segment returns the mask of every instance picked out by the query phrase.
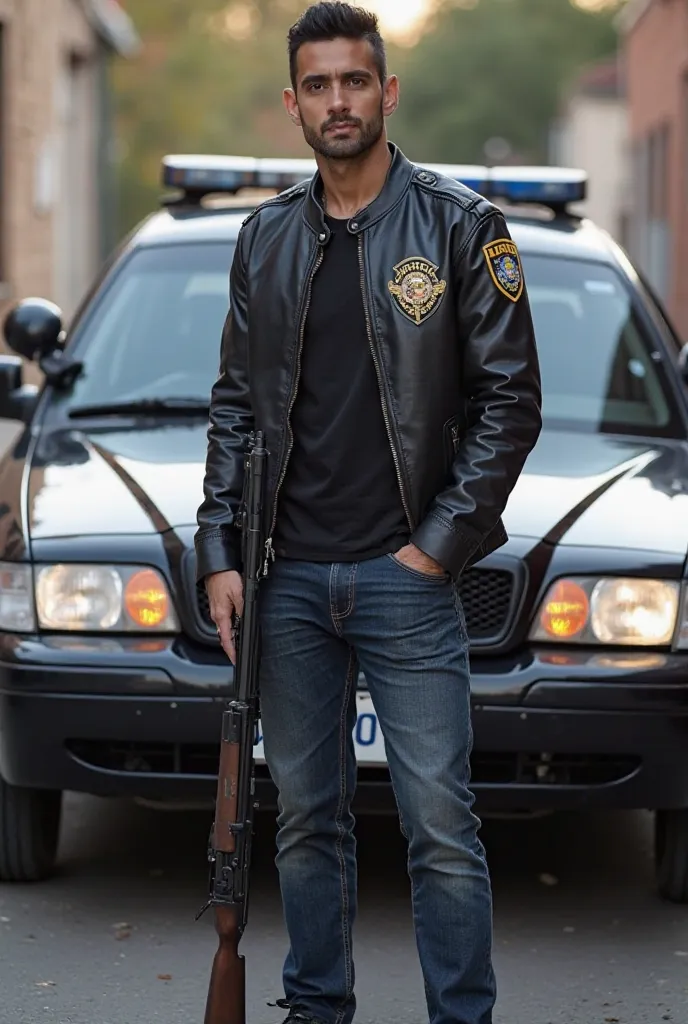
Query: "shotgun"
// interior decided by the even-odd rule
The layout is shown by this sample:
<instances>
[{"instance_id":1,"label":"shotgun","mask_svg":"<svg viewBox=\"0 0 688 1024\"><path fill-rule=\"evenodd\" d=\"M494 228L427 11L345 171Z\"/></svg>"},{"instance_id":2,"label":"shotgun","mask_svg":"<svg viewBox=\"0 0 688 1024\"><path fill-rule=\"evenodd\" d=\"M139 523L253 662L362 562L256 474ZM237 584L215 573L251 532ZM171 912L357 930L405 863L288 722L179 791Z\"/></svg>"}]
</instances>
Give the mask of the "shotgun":
<instances>
[{"instance_id":1,"label":"shotgun","mask_svg":"<svg viewBox=\"0 0 688 1024\"><path fill-rule=\"evenodd\" d=\"M243 615L234 621L236 658L233 699L226 702L222 717L219 768L214 821L209 838L208 857L210 868L209 899L196 916L196 921L212 905L219 942L212 966L204 1024L245 1024L245 959L239 952L239 944L247 922L249 878L253 824L255 779L253 749L257 735L259 636L257 603L263 551L263 512L267 474L267 453L263 431L257 431L249 435L245 461L244 483L240 521L242 536L242 570L244 593Z\"/></svg>"}]
</instances>

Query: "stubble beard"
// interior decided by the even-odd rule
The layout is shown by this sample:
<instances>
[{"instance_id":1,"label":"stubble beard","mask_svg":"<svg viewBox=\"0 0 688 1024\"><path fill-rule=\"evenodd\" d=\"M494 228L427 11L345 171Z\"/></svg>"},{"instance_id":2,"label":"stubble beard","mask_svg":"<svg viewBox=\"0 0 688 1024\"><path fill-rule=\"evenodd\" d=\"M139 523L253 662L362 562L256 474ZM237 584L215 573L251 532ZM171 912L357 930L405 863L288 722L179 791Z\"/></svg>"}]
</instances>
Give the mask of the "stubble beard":
<instances>
[{"instance_id":1,"label":"stubble beard","mask_svg":"<svg viewBox=\"0 0 688 1024\"><path fill-rule=\"evenodd\" d=\"M325 133L334 124L338 123L335 119L331 119L321 125L318 131L302 121L302 128L305 140L310 147L318 154L329 160L354 160L361 157L369 151L378 143L384 132L384 116L381 107L378 115L371 121L365 122L358 118L341 119L340 123L346 123L354 125L360 130L356 137L343 139L329 138Z\"/></svg>"}]
</instances>

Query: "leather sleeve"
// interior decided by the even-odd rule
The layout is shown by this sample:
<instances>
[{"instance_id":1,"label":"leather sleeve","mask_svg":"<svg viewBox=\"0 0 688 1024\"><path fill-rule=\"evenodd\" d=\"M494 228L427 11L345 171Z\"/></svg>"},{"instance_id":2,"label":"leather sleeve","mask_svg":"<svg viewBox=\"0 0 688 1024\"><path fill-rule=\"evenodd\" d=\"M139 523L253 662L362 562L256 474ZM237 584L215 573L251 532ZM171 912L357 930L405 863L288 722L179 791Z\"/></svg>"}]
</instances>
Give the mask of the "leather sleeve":
<instances>
[{"instance_id":1,"label":"leather sleeve","mask_svg":"<svg viewBox=\"0 0 688 1024\"><path fill-rule=\"evenodd\" d=\"M237 517L242 496L246 437L253 428L253 415L249 387L248 348L248 293L245 225L239 234L230 272L229 311L222 331L219 373L211 393L206 463L203 487L204 499L197 513L198 528L194 539L197 564L196 577L198 582L211 573L241 568L240 532Z\"/></svg>"},{"instance_id":2,"label":"leather sleeve","mask_svg":"<svg viewBox=\"0 0 688 1024\"><path fill-rule=\"evenodd\" d=\"M542 427L540 371L530 307L525 282L518 298L512 264L505 264L513 278L505 278L499 255L504 249L489 250L489 243L512 240L502 213L491 206L457 248L453 270L457 284L457 342L463 353L462 389L466 395L466 416L448 487L438 494L410 540L455 577L463 571L487 534L497 526L530 451L534 448Z\"/></svg>"}]
</instances>

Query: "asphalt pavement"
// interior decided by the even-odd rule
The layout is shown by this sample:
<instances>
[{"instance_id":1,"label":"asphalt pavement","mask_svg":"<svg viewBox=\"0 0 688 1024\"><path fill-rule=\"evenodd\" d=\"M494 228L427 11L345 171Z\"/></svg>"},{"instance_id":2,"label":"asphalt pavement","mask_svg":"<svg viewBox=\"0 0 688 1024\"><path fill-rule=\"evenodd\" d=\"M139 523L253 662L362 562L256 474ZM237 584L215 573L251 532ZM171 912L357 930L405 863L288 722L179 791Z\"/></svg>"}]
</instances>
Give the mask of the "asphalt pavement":
<instances>
[{"instance_id":1,"label":"asphalt pavement","mask_svg":"<svg viewBox=\"0 0 688 1024\"><path fill-rule=\"evenodd\" d=\"M12 1024L202 1024L209 969L216 945L211 913L193 921L206 896L205 854L211 811L161 811L132 804L70 795L67 799L57 877L31 886L0 886L0 1021ZM683 1024L688 1021L688 908L661 902L653 890L650 816L575 813L531 821L485 821L482 833L492 868L495 903L495 962L500 992L495 1024ZM360 1024L421 1024L426 1018L412 930L404 846L395 818L359 819L360 908L354 948ZM279 975L286 945L274 862L274 817L265 813L258 820L248 927L240 948L246 957L248 1024L278 1024L285 1014L267 1003L283 996Z\"/></svg>"}]
</instances>

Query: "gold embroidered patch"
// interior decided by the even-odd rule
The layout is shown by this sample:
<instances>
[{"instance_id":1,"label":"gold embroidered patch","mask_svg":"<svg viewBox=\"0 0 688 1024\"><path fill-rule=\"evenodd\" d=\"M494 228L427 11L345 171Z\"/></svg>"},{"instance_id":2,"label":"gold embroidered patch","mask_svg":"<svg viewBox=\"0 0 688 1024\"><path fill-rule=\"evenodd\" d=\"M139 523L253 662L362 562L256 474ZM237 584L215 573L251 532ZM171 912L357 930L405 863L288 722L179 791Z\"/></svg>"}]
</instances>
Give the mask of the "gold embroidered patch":
<instances>
[{"instance_id":1,"label":"gold embroidered patch","mask_svg":"<svg viewBox=\"0 0 688 1024\"><path fill-rule=\"evenodd\" d=\"M514 302L518 301L523 291L523 276L519 254L516 246L511 239L500 239L483 246L483 253L493 280L498 289L509 299Z\"/></svg>"},{"instance_id":2,"label":"gold embroidered patch","mask_svg":"<svg viewBox=\"0 0 688 1024\"><path fill-rule=\"evenodd\" d=\"M409 257L393 267L395 278L388 283L389 290L403 314L418 326L435 311L446 288L446 281L438 279L437 274L438 267L422 257Z\"/></svg>"}]
</instances>

